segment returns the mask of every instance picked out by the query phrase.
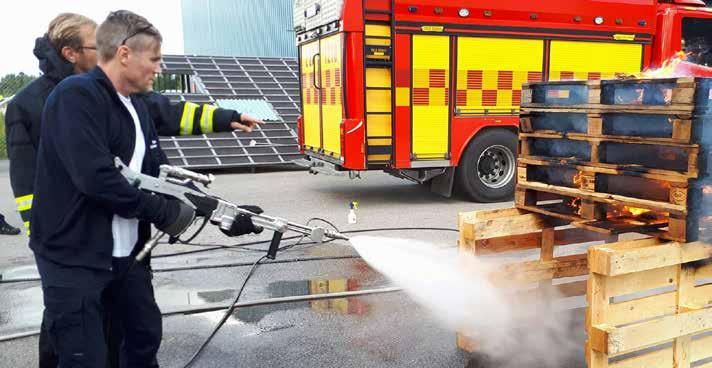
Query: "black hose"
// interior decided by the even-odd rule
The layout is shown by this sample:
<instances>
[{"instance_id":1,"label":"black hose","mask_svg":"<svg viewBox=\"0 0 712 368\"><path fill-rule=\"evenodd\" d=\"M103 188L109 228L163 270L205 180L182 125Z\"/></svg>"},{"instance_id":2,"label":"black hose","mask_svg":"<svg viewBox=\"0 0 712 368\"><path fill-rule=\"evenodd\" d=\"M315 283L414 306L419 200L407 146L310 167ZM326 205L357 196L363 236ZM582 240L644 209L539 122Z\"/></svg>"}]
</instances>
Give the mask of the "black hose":
<instances>
[{"instance_id":1,"label":"black hose","mask_svg":"<svg viewBox=\"0 0 712 368\"><path fill-rule=\"evenodd\" d=\"M244 267L253 265L253 262L242 262L240 263L232 263L200 266L178 267L159 269L153 270L154 273L169 272L192 270L223 268ZM300 258L280 260L273 260L261 263L261 265L291 263L315 261L348 259L357 259L362 257L355 255L349 255L347 256L317 257Z\"/></svg>"},{"instance_id":2,"label":"black hose","mask_svg":"<svg viewBox=\"0 0 712 368\"><path fill-rule=\"evenodd\" d=\"M270 254L268 253L257 260L254 264L245 278L233 302L211 333L205 340L198 349L191 357L184 367L185 368L189 368L210 342L229 317L234 311L237 304L247 283L260 263L267 258ZM306 224L308 226L310 222L320 220L328 224L334 228L334 230L338 232L338 228L327 220L315 218L313 219L309 219ZM303 234L295 243L281 248L279 249L286 249L300 244L305 237ZM273 254L272 258L274 258Z\"/></svg>"},{"instance_id":3,"label":"black hose","mask_svg":"<svg viewBox=\"0 0 712 368\"><path fill-rule=\"evenodd\" d=\"M247 248L248 245L266 244L270 241L268 240L232 245L222 245L214 246L206 244L187 243L186 245L201 247L212 247L205 249L152 256L152 259L162 258L221 249L232 250L236 249L257 252L265 252L265 249ZM253 263L233 263L214 265L179 267L160 269L154 269L153 273L195 270L218 268L225 268L249 266ZM448 228L404 228L382 228L366 229L343 231L342 234L361 233L385 231L412 231L416 230L433 231L444 231L457 232L457 230ZM342 256L324 257L302 258L264 262L264 264L273 264L327 260L333 260L355 258L362 258L355 255L353 256ZM0 280L0 284L5 284L25 282L36 282L41 280L38 278L24 278L18 279ZM301 236L286 237L282 240L287 240L301 238ZM314 242L300 243L303 245L318 244ZM289 248L280 248L280 250L287 250L295 245L288 245Z\"/></svg>"},{"instance_id":4,"label":"black hose","mask_svg":"<svg viewBox=\"0 0 712 368\"><path fill-rule=\"evenodd\" d=\"M265 249L247 248L248 245L266 244L270 241L268 240L232 245L222 245L214 246L206 244L187 243L186 245L201 247L212 247L205 249L152 256L152 259L161 258L214 250L221 249L232 250L236 249L257 252L265 252ZM221 268L225 268L249 266L253 263L242 262L244 263L233 263L214 265L179 267L160 269L153 269L154 274L155 273L194 270ZM382 228L366 229L343 231L342 234L361 233L385 231L411 231L415 230L434 231L446 231L457 232L457 230L448 228L405 228ZM362 257L354 255L352 256L342 256L324 257L302 258L283 260L278 260L265 262L262 264L274 264L300 262L318 261L322 260L355 259ZM0 284L5 284L25 282L36 282L41 280L38 278L24 278L18 279L0 280ZM301 238L301 236L286 237L282 240L287 240ZM282 250L287 250L295 245L289 245L279 249ZM303 245L318 244L314 242L300 243Z\"/></svg>"},{"instance_id":5,"label":"black hose","mask_svg":"<svg viewBox=\"0 0 712 368\"><path fill-rule=\"evenodd\" d=\"M216 245L212 244L190 243L185 243L188 245L208 248L203 249L174 253L152 256L152 259L171 257L223 249L242 249L250 251L260 252L267 251L263 249L250 248L246 248L251 245L265 244L270 242L270 240L264 240L246 243L236 244L220 244ZM457 229L433 227L424 228L420 227L394 227L390 228L380 228L362 229L342 231L341 234L366 233L371 232L394 231L438 231L459 232ZM282 240L291 240L305 237L300 235L301 236L295 236L283 238ZM301 243L302 245L313 244L315 242L308 242L306 243Z\"/></svg>"},{"instance_id":6,"label":"black hose","mask_svg":"<svg viewBox=\"0 0 712 368\"><path fill-rule=\"evenodd\" d=\"M208 265L175 267L170 267L152 270L153 273L162 273L184 271L224 268L231 268L244 267L253 265L253 262L237 262L235 263L228 263ZM354 259L360 259L361 257L357 255L345 255L343 256L315 257L295 258L291 259L273 260L262 263L263 265L293 263L331 260ZM0 280L0 284L5 284L27 282L35 282L40 281L40 278L22 278L18 279Z\"/></svg>"},{"instance_id":7,"label":"black hose","mask_svg":"<svg viewBox=\"0 0 712 368\"><path fill-rule=\"evenodd\" d=\"M201 345L191 357L188 362L184 366L184 368L189 368L202 352L223 325L234 311L237 303L243 292L249 280L254 273L261 261L267 258L267 255L264 255L255 262L247 275L244 280L233 302L214 329L208 337Z\"/></svg>"},{"instance_id":8,"label":"black hose","mask_svg":"<svg viewBox=\"0 0 712 368\"><path fill-rule=\"evenodd\" d=\"M178 243L186 244L190 243L192 241L202 232L206 225L208 221L208 217L203 217L203 221L199 228L197 229L193 235L186 240L179 239L176 239Z\"/></svg>"}]
</instances>

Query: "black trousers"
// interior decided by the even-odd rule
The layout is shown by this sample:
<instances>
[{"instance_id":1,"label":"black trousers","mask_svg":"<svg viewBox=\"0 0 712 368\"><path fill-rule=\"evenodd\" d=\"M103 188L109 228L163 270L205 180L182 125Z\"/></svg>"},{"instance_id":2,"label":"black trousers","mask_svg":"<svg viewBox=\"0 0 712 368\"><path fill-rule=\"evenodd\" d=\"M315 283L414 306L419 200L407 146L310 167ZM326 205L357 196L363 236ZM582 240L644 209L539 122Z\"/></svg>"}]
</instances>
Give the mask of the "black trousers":
<instances>
[{"instance_id":1,"label":"black trousers","mask_svg":"<svg viewBox=\"0 0 712 368\"><path fill-rule=\"evenodd\" d=\"M39 368L57 368L58 364L58 358L52 345L49 338L49 332L47 328L47 324L46 309L43 314L43 318L41 323L39 339Z\"/></svg>"},{"instance_id":2,"label":"black trousers","mask_svg":"<svg viewBox=\"0 0 712 368\"><path fill-rule=\"evenodd\" d=\"M130 258L114 258L112 274L97 274L93 279L91 270L64 267L38 259L38 268L42 277L45 308L45 325L50 344L57 356L60 368L81 367L101 368L106 366L109 354L106 339L107 327L123 336L119 349L119 362L121 368L151 368L158 367L156 356L162 337L161 315L154 298L150 269L145 263L138 263L126 273L130 264ZM115 316L107 323L108 314ZM67 282L75 279L75 283Z\"/></svg>"},{"instance_id":3,"label":"black trousers","mask_svg":"<svg viewBox=\"0 0 712 368\"><path fill-rule=\"evenodd\" d=\"M120 321L115 314L109 312L105 315L104 322L105 339L108 350L106 368L120 368L119 361L120 349L123 338L120 326ZM58 368L58 357L51 343L49 336L49 332L47 328L46 317L43 316L40 330L39 341L39 368Z\"/></svg>"}]
</instances>

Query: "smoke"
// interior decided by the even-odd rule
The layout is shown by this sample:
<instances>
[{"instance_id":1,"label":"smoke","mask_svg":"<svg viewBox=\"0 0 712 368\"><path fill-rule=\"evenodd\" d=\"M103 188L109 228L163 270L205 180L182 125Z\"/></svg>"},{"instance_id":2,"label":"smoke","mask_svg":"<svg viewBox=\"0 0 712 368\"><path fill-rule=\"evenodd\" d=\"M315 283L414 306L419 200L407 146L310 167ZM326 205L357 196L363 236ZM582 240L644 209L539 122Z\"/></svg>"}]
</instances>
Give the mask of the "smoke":
<instances>
[{"instance_id":1,"label":"smoke","mask_svg":"<svg viewBox=\"0 0 712 368\"><path fill-rule=\"evenodd\" d=\"M672 136L673 127L671 118L665 115L647 114L608 114L604 115L603 133L609 135L618 135L647 137L668 138Z\"/></svg>"},{"instance_id":2,"label":"smoke","mask_svg":"<svg viewBox=\"0 0 712 368\"><path fill-rule=\"evenodd\" d=\"M536 131L545 130L551 130L559 132L567 132L587 133L588 122L587 114L583 113L570 113L548 112L550 113L536 114L531 117L532 128Z\"/></svg>"},{"instance_id":3,"label":"smoke","mask_svg":"<svg viewBox=\"0 0 712 368\"><path fill-rule=\"evenodd\" d=\"M607 142L602 146L606 163L622 165L629 165L642 166L655 169L659 169L686 172L688 168L688 153L683 148L671 146L617 143Z\"/></svg>"},{"instance_id":4,"label":"smoke","mask_svg":"<svg viewBox=\"0 0 712 368\"><path fill-rule=\"evenodd\" d=\"M574 188L578 187L574 180L574 179L580 172L576 169L565 167L553 167L541 166L543 167L530 166L527 173L528 177L527 178L528 181L535 181L553 185L570 187Z\"/></svg>"},{"instance_id":5,"label":"smoke","mask_svg":"<svg viewBox=\"0 0 712 368\"><path fill-rule=\"evenodd\" d=\"M696 93L696 103L695 114L692 126L692 140L700 145L700 151L698 157L698 178L691 180L688 192L688 213L686 235L688 241L703 241L708 242L712 241L712 111L712 103L712 79L697 79L698 85Z\"/></svg>"},{"instance_id":6,"label":"smoke","mask_svg":"<svg viewBox=\"0 0 712 368\"><path fill-rule=\"evenodd\" d=\"M625 175L599 175L596 182L602 181L600 185L604 188L606 192L625 196L664 202L669 201L670 195L669 193L670 189L669 184L657 180Z\"/></svg>"},{"instance_id":7,"label":"smoke","mask_svg":"<svg viewBox=\"0 0 712 368\"><path fill-rule=\"evenodd\" d=\"M492 260L486 261L469 254L458 254L449 249L425 242L414 240L362 236L351 239L352 245L372 267L386 276L403 289L418 303L425 307L447 328L462 332L474 338L481 352L497 362L497 367L561 367L565 361L579 354L583 341L580 331L571 330L573 315L572 311L558 310L548 302L562 297L548 287L540 294L515 292L493 286L489 280L491 273L499 268Z\"/></svg>"},{"instance_id":8,"label":"smoke","mask_svg":"<svg viewBox=\"0 0 712 368\"><path fill-rule=\"evenodd\" d=\"M575 158L586 161L590 161L590 152L589 143L585 141L577 141L565 139L532 139L532 144L531 146L532 154L536 156L543 156L563 158Z\"/></svg>"},{"instance_id":9,"label":"smoke","mask_svg":"<svg viewBox=\"0 0 712 368\"><path fill-rule=\"evenodd\" d=\"M670 105L672 97L672 91L676 84L675 82L668 82L658 81L649 83L641 84L634 81L604 81L601 85L601 99L603 104L617 104L640 105Z\"/></svg>"}]
</instances>

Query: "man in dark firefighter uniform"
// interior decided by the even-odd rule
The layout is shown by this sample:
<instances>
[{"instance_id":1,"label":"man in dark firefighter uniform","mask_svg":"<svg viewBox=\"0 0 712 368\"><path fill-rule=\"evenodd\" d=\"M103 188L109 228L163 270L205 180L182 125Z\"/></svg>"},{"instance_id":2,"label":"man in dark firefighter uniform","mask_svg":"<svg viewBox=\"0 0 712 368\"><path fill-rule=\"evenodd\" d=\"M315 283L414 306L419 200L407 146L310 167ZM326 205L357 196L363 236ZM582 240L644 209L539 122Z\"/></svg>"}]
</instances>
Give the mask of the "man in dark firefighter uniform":
<instances>
[{"instance_id":1,"label":"man in dark firefighter uniform","mask_svg":"<svg viewBox=\"0 0 712 368\"><path fill-rule=\"evenodd\" d=\"M10 161L10 178L18 209L29 234L30 220L33 199L37 154L40 139L41 121L41 114L48 96L59 82L69 76L89 71L96 66L96 23L90 19L77 14L67 13L58 16L51 22L46 35L36 40L34 54L39 59L42 75L18 93L8 106L6 117L6 127L8 154ZM250 131L262 121L232 110L217 108L211 105L198 105L190 102L170 103L167 97L154 92L148 92L134 95L145 103L159 135L190 135L238 129ZM43 317L39 345L39 367L57 367L57 358L49 342L47 320Z\"/></svg>"},{"instance_id":2,"label":"man in dark firefighter uniform","mask_svg":"<svg viewBox=\"0 0 712 368\"><path fill-rule=\"evenodd\" d=\"M146 260L133 265L132 261L150 236L151 224L170 236L179 236L197 216L204 216L176 199L151 194L135 188L121 175L114 163L116 156L131 169L157 177L160 165L168 162L158 142L158 135L146 101L135 94L150 91L155 74L160 72L162 36L146 19L128 11L118 11L110 14L96 32L98 66L87 73L66 78L50 94L45 105L37 163L30 246L34 253L41 278L50 342L59 356L59 367L102 367L106 362L107 349L104 342L103 315L106 308L119 317L123 338L120 361L122 367L158 367L156 356L162 337L161 315L154 297L149 266ZM256 229L249 219L242 215L230 235L240 235Z\"/></svg>"}]
</instances>

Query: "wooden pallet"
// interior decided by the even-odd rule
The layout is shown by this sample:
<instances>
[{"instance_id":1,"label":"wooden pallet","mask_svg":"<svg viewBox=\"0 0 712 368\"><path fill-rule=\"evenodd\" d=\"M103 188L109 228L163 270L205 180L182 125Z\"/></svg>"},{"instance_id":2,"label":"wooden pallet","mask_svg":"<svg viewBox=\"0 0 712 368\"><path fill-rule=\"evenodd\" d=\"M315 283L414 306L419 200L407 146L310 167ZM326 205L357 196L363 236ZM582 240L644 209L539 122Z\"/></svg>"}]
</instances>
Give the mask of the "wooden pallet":
<instances>
[{"instance_id":1,"label":"wooden pallet","mask_svg":"<svg viewBox=\"0 0 712 368\"><path fill-rule=\"evenodd\" d=\"M656 142L644 138L622 137L592 137L584 134L542 133L523 133L519 133L519 157L526 159L545 158L574 165L595 166L623 171L660 174L670 176L681 175L695 179L698 175L698 157L700 149L699 145L669 142Z\"/></svg>"},{"instance_id":2,"label":"wooden pallet","mask_svg":"<svg viewBox=\"0 0 712 368\"><path fill-rule=\"evenodd\" d=\"M586 291L586 281L565 282L552 285L553 280L562 278L586 275L588 271L586 254L582 253L563 256L554 256L555 249L599 241L612 242L618 238L614 235L607 235L565 226L567 221L513 208L507 209L489 210L461 213L458 220L460 232L459 245L460 252L473 254L479 256L496 254L511 255L534 249L541 249L538 260L506 264L491 275L492 282L503 287L539 283L539 288L553 289L561 297L584 296ZM460 331L457 335L457 346L466 351L471 352L477 351L477 342ZM538 288L526 292L537 292Z\"/></svg>"},{"instance_id":3,"label":"wooden pallet","mask_svg":"<svg viewBox=\"0 0 712 368\"><path fill-rule=\"evenodd\" d=\"M524 185L531 183L544 183L565 188L562 190L577 189L587 193L600 193L612 196L629 197L631 201L639 200L643 201L656 201L683 206L687 205L688 180L682 176L646 175L645 173L636 175L629 174L598 172L589 166L575 167L564 165L554 165L547 162L523 159L517 162L517 182Z\"/></svg>"},{"instance_id":4,"label":"wooden pallet","mask_svg":"<svg viewBox=\"0 0 712 368\"><path fill-rule=\"evenodd\" d=\"M595 174L622 175L665 181L673 183L687 183L690 179L688 175L682 174L675 172L670 173L651 170L640 170L640 168L635 166L612 165L598 164L593 165L589 162L566 158L557 158L537 156L529 156L525 157L518 157L517 162L522 167L532 165L574 169L580 172Z\"/></svg>"},{"instance_id":5,"label":"wooden pallet","mask_svg":"<svg viewBox=\"0 0 712 368\"><path fill-rule=\"evenodd\" d=\"M652 174L644 175L622 175L618 172L597 172L589 166L575 167L564 165L557 166L550 163L524 159L518 162L517 188L515 194L515 204L519 208L560 218L574 222L574 226L578 226L605 233L618 233L632 231L639 231L653 235L681 241L685 240L688 194L688 181L683 177L678 176L670 177ZM666 221L647 221L654 224L639 225L629 219L609 220L609 207L614 211L620 211L622 206L626 206L653 211L664 214ZM662 234L659 229L671 224L672 228Z\"/></svg>"},{"instance_id":6,"label":"wooden pallet","mask_svg":"<svg viewBox=\"0 0 712 368\"><path fill-rule=\"evenodd\" d=\"M589 339L586 344L586 357L589 368L621 368L634 367L657 368L680 368L712 358L712 335L702 333L712 331L712 263L705 263L701 260L712 262L712 245L703 243L661 243L656 238L596 246L589 249L588 260L591 271L589 279L587 297L589 305L586 324ZM711 368L712 360L696 367Z\"/></svg>"},{"instance_id":7,"label":"wooden pallet","mask_svg":"<svg viewBox=\"0 0 712 368\"><path fill-rule=\"evenodd\" d=\"M693 119L690 113L661 115L656 114L624 113L615 110L603 113L579 112L575 113L552 109L546 109L551 111L546 112L534 111L528 111L520 115L520 133L561 134L565 137L573 137L587 136L611 141L622 140L642 140L659 143L691 143ZM632 137L629 132L636 132Z\"/></svg>"},{"instance_id":8,"label":"wooden pallet","mask_svg":"<svg viewBox=\"0 0 712 368\"><path fill-rule=\"evenodd\" d=\"M670 110L691 111L696 103L695 94L698 84L695 78L685 77L678 78L656 79L571 81L525 83L522 88L522 108L529 109L546 108L550 107L559 108L565 107L573 110L578 109L596 109L605 111L613 105L617 107L635 111L647 110L664 112L666 107Z\"/></svg>"},{"instance_id":9,"label":"wooden pallet","mask_svg":"<svg viewBox=\"0 0 712 368\"><path fill-rule=\"evenodd\" d=\"M574 226L608 235L635 232L677 241L685 241L687 225L687 207L679 204L645 200L635 198L564 187L535 182L517 183L515 194L515 204L516 208L568 221ZM620 206L628 206L652 211L639 217L623 215L607 216L611 211L620 211Z\"/></svg>"}]
</instances>

